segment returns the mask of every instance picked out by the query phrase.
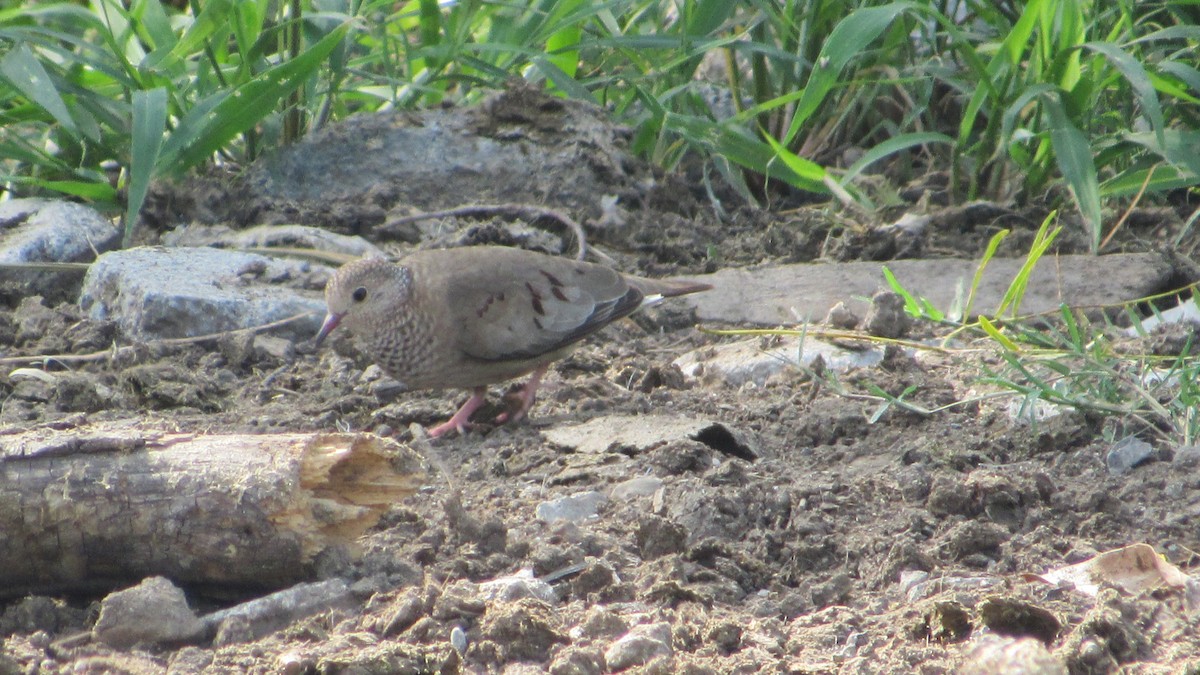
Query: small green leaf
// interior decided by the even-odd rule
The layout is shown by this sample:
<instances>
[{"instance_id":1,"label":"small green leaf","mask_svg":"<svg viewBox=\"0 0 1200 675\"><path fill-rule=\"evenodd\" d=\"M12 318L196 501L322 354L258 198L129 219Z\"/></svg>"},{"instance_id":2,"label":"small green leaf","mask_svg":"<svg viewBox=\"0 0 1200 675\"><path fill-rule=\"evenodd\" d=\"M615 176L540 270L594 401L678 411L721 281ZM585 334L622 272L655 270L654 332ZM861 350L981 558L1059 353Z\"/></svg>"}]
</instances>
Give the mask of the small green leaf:
<instances>
[{"instance_id":1,"label":"small green leaf","mask_svg":"<svg viewBox=\"0 0 1200 675\"><path fill-rule=\"evenodd\" d=\"M890 288L904 299L905 303L905 310L909 315L917 318L921 317L921 304L915 296L904 287L900 283L890 268L885 265L880 268L886 282Z\"/></svg>"},{"instance_id":2,"label":"small green leaf","mask_svg":"<svg viewBox=\"0 0 1200 675\"><path fill-rule=\"evenodd\" d=\"M980 325L984 332L1001 345L1005 349L1011 352L1021 352L1020 347L1010 339L1002 334L996 326L986 317L981 315L978 320Z\"/></svg>"}]
</instances>

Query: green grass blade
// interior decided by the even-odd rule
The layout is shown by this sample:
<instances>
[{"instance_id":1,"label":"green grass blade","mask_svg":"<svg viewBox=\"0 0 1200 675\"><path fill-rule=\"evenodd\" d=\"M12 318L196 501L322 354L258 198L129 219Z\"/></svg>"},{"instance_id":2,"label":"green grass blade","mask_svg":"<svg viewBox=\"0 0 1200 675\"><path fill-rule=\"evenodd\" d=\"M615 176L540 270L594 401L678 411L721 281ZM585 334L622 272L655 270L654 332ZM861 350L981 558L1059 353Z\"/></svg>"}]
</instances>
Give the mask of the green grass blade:
<instances>
[{"instance_id":1,"label":"green grass blade","mask_svg":"<svg viewBox=\"0 0 1200 675\"><path fill-rule=\"evenodd\" d=\"M827 174L823 167L792 152L768 134L764 133L763 136L775 154L775 158L782 162L794 175L800 176L803 180L815 182L819 181L823 182Z\"/></svg>"},{"instance_id":2,"label":"green grass blade","mask_svg":"<svg viewBox=\"0 0 1200 675\"><path fill-rule=\"evenodd\" d=\"M686 3L691 6L687 16L687 24L685 29L688 36L707 36L714 32L732 13L737 3L726 0L699 0L695 3Z\"/></svg>"},{"instance_id":3,"label":"green grass blade","mask_svg":"<svg viewBox=\"0 0 1200 675\"><path fill-rule=\"evenodd\" d=\"M1067 329L1070 343L1075 350L1081 354L1084 350L1084 341L1083 334L1073 312L1065 303L1060 306L1060 314Z\"/></svg>"},{"instance_id":4,"label":"green grass blade","mask_svg":"<svg viewBox=\"0 0 1200 675\"><path fill-rule=\"evenodd\" d=\"M999 317L1006 309L1010 309L1011 317L1016 317L1023 299L1030 277L1035 266L1057 237L1061 231L1062 227L1056 227L1053 231L1049 230L1050 224L1057 218L1057 212L1051 212L1044 220L1037 233L1029 253L1026 257L1020 269L1010 284L994 315Z\"/></svg>"},{"instance_id":5,"label":"green grass blade","mask_svg":"<svg viewBox=\"0 0 1200 675\"><path fill-rule=\"evenodd\" d=\"M138 215L157 165L167 119L167 92L163 87L147 91L133 92L132 103L132 127L128 193L123 246L128 246Z\"/></svg>"},{"instance_id":6,"label":"green grass blade","mask_svg":"<svg viewBox=\"0 0 1200 675\"><path fill-rule=\"evenodd\" d=\"M1057 97L1045 97L1042 102L1050 118L1050 136L1056 162L1073 195L1091 237L1091 250L1097 253L1102 235L1102 218L1097 171L1087 138L1080 129L1071 122Z\"/></svg>"},{"instance_id":7,"label":"green grass blade","mask_svg":"<svg viewBox=\"0 0 1200 675\"><path fill-rule=\"evenodd\" d=\"M1164 143L1163 136L1165 125L1162 109L1155 88L1143 65L1127 52L1114 44L1103 42L1089 42L1084 44L1085 48L1103 54L1122 74L1129 83L1138 98L1142 110L1148 119L1151 130L1157 134L1160 143Z\"/></svg>"},{"instance_id":8,"label":"green grass blade","mask_svg":"<svg viewBox=\"0 0 1200 675\"><path fill-rule=\"evenodd\" d=\"M563 71L555 60L540 55L532 58L531 63L550 80L554 87L571 98L590 102L599 105L594 95L569 74Z\"/></svg>"},{"instance_id":9,"label":"green grass blade","mask_svg":"<svg viewBox=\"0 0 1200 675\"><path fill-rule=\"evenodd\" d=\"M177 41L177 37L163 8L160 0L142 0L134 4L134 10L146 32L155 51L168 51L172 49Z\"/></svg>"},{"instance_id":10,"label":"green grass blade","mask_svg":"<svg viewBox=\"0 0 1200 675\"><path fill-rule=\"evenodd\" d=\"M92 181L46 180L22 176L0 174L0 182L26 185L53 191L98 203L113 204L117 202L118 194L116 190L106 182Z\"/></svg>"},{"instance_id":11,"label":"green grass blade","mask_svg":"<svg viewBox=\"0 0 1200 675\"><path fill-rule=\"evenodd\" d=\"M548 38L546 44L547 59L562 73L568 78L574 79L577 73L579 60L579 51L578 47L582 33L582 28L578 25L573 25L557 31Z\"/></svg>"},{"instance_id":12,"label":"green grass blade","mask_svg":"<svg viewBox=\"0 0 1200 675\"><path fill-rule=\"evenodd\" d=\"M985 333L1009 352L1020 352L1021 350L1019 346L1009 338L1001 333L999 329L986 317L981 315L978 320L981 327Z\"/></svg>"},{"instance_id":13,"label":"green grass blade","mask_svg":"<svg viewBox=\"0 0 1200 675\"><path fill-rule=\"evenodd\" d=\"M788 131L781 140L784 146L790 146L803 124L809 119L833 88L838 84L842 71L851 60L862 55L869 45L903 12L916 10L914 3L900 2L878 7L858 9L838 22L825 41L792 118Z\"/></svg>"},{"instance_id":14,"label":"green grass blade","mask_svg":"<svg viewBox=\"0 0 1200 675\"><path fill-rule=\"evenodd\" d=\"M232 0L205 0L200 11L183 35L174 45L171 51L171 55L176 58L185 59L202 49L205 41L212 37L216 32L230 27L229 23L234 15L232 7Z\"/></svg>"},{"instance_id":15,"label":"green grass blade","mask_svg":"<svg viewBox=\"0 0 1200 675\"><path fill-rule=\"evenodd\" d=\"M969 321L977 292L981 284L984 271L998 249L1003 240L1010 234L1010 230L1002 229L992 236L979 263L976 268L966 302L963 309L962 316L963 321Z\"/></svg>"},{"instance_id":16,"label":"green grass blade","mask_svg":"<svg viewBox=\"0 0 1200 675\"><path fill-rule=\"evenodd\" d=\"M820 166L802 159L794 164L804 173L797 173L786 162L777 161L778 157L770 144L749 136L738 128L715 123L701 118L667 111L664 115L662 127L678 134L690 144L706 149L710 153L720 155L738 165L769 177L781 180L795 187L819 193L828 193L828 188L824 183L825 171Z\"/></svg>"},{"instance_id":17,"label":"green grass blade","mask_svg":"<svg viewBox=\"0 0 1200 675\"><path fill-rule=\"evenodd\" d=\"M898 135L874 146L848 168L846 172L839 181L843 185L847 184L867 167L885 157L908 149L912 147L938 143L953 144L955 140L944 134L935 132L922 132Z\"/></svg>"},{"instance_id":18,"label":"green grass blade","mask_svg":"<svg viewBox=\"0 0 1200 675\"><path fill-rule=\"evenodd\" d=\"M255 79L225 94L218 94L205 105L199 103L182 119L163 147L161 163L164 170L173 173L181 172L205 160L235 136L251 128L274 110L277 104L313 75L349 30L350 23L343 23L319 41L310 46L296 58L263 72Z\"/></svg>"},{"instance_id":19,"label":"green grass blade","mask_svg":"<svg viewBox=\"0 0 1200 675\"><path fill-rule=\"evenodd\" d=\"M0 59L0 74L16 89L51 115L59 124L73 135L79 136L80 132L64 101L48 73L26 44L21 44Z\"/></svg>"}]
</instances>

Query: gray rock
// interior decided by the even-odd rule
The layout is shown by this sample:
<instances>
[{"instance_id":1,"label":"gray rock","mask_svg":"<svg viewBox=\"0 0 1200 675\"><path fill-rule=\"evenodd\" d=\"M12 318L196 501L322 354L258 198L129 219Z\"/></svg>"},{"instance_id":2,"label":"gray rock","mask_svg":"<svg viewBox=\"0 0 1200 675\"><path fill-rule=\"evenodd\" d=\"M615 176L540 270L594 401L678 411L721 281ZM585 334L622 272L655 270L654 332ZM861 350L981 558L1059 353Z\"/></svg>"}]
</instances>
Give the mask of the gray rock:
<instances>
[{"instance_id":1,"label":"gray rock","mask_svg":"<svg viewBox=\"0 0 1200 675\"><path fill-rule=\"evenodd\" d=\"M796 369L802 366L811 366L815 359L821 359L825 368L836 371L874 366L883 361L884 349L877 347L868 347L861 350L849 350L811 337L781 336L780 340L765 348L761 339L757 337L691 351L673 361L686 376L710 383L723 383L737 387L751 382L761 387L772 377L788 369Z\"/></svg>"},{"instance_id":2,"label":"gray rock","mask_svg":"<svg viewBox=\"0 0 1200 675\"><path fill-rule=\"evenodd\" d=\"M1120 475L1126 473L1138 465L1154 457L1154 448L1148 443L1134 437L1128 437L1116 443L1106 454L1106 462L1109 473L1113 475Z\"/></svg>"},{"instance_id":3,"label":"gray rock","mask_svg":"<svg viewBox=\"0 0 1200 675\"><path fill-rule=\"evenodd\" d=\"M522 570L516 574L487 581L479 584L479 596L488 601L502 601L511 602L525 598L533 598L549 604L556 604L558 600L557 594L552 586L544 581L535 578L531 570Z\"/></svg>"},{"instance_id":4,"label":"gray rock","mask_svg":"<svg viewBox=\"0 0 1200 675\"><path fill-rule=\"evenodd\" d=\"M605 652L605 659L610 671L619 671L645 664L658 656L669 656L673 654L670 625L665 622L650 624L643 624L635 627L608 647Z\"/></svg>"},{"instance_id":5,"label":"gray rock","mask_svg":"<svg viewBox=\"0 0 1200 675\"><path fill-rule=\"evenodd\" d=\"M997 577L942 577L931 579L926 574L926 578L912 580L905 590L909 602L914 603L943 592L961 593L981 591L1002 585L1004 581Z\"/></svg>"},{"instance_id":6,"label":"gray rock","mask_svg":"<svg viewBox=\"0 0 1200 675\"><path fill-rule=\"evenodd\" d=\"M188 606L184 592L164 577L151 577L134 587L112 593L102 601L99 617L93 630L94 636L100 641L116 649L126 649L140 643L155 644L186 642L198 638L204 630L204 625Z\"/></svg>"},{"instance_id":7,"label":"gray rock","mask_svg":"<svg viewBox=\"0 0 1200 675\"><path fill-rule=\"evenodd\" d=\"M1002 673L1009 675L1066 675L1068 670L1065 664L1051 653L1043 643L1036 639L1028 637L1014 639L1006 636L986 635L969 651L958 672L962 675L996 675Z\"/></svg>"},{"instance_id":8,"label":"gray rock","mask_svg":"<svg viewBox=\"0 0 1200 675\"><path fill-rule=\"evenodd\" d=\"M686 547L688 536L687 528L681 524L657 516L649 515L642 518L634 535L639 554L644 560L651 560L670 554L682 552Z\"/></svg>"},{"instance_id":9,"label":"gray rock","mask_svg":"<svg viewBox=\"0 0 1200 675\"><path fill-rule=\"evenodd\" d=\"M167 675L196 675L207 672L213 661L213 653L209 650L202 649L194 646L187 646L175 652L169 659L167 670Z\"/></svg>"},{"instance_id":10,"label":"gray rock","mask_svg":"<svg viewBox=\"0 0 1200 675\"><path fill-rule=\"evenodd\" d=\"M593 491L588 491L540 503L536 508L536 516L547 523L562 520L573 522L579 522L596 517L600 506L608 502L608 497L599 492Z\"/></svg>"},{"instance_id":11,"label":"gray rock","mask_svg":"<svg viewBox=\"0 0 1200 675\"><path fill-rule=\"evenodd\" d=\"M1200 465L1200 446L1196 445L1190 445L1177 448L1174 454L1173 463L1185 468L1191 468Z\"/></svg>"},{"instance_id":12,"label":"gray rock","mask_svg":"<svg viewBox=\"0 0 1200 675\"><path fill-rule=\"evenodd\" d=\"M860 328L871 335L892 339L905 337L911 328L912 319L905 310L905 301L899 294L889 291L881 291L872 296L871 307L862 321Z\"/></svg>"},{"instance_id":13,"label":"gray rock","mask_svg":"<svg viewBox=\"0 0 1200 675\"><path fill-rule=\"evenodd\" d=\"M311 275L323 280L327 269L307 262L274 259L259 255L207 248L152 248L131 249L104 254L93 264L84 281L80 304L92 319L113 319L126 337L141 340L188 337L256 326L306 312L311 315L276 329L272 333L300 340L311 338L318 329L325 310L321 292L290 287ZM308 285L320 285L315 279Z\"/></svg>"},{"instance_id":14,"label":"gray rock","mask_svg":"<svg viewBox=\"0 0 1200 675\"><path fill-rule=\"evenodd\" d=\"M645 164L632 158L627 149L626 132L612 123L604 109L586 102L557 98L520 86L490 97L481 106L357 115L310 135L298 143L269 154L245 171L241 186L253 211L234 218L253 216L257 222L315 222L318 215L348 229L382 218L396 205L426 211L470 204L507 203L536 203L565 209L579 219L601 217L601 198L617 185L631 186L653 179ZM334 201L354 202L358 211L330 213ZM338 224L339 216L353 221Z\"/></svg>"},{"instance_id":15,"label":"gray rock","mask_svg":"<svg viewBox=\"0 0 1200 675\"><path fill-rule=\"evenodd\" d=\"M306 248L361 257L366 256L386 257L385 252L361 237L338 234L321 228L299 225L263 225L240 230L236 230L224 225L191 224L164 234L161 241L164 245L172 247L258 248L281 247Z\"/></svg>"},{"instance_id":16,"label":"gray rock","mask_svg":"<svg viewBox=\"0 0 1200 675\"><path fill-rule=\"evenodd\" d=\"M114 224L89 207L76 203L36 199L17 199L0 203L0 264L43 262L84 262L92 260L95 251L104 252L119 246L121 232ZM20 292L26 295L43 295L51 304L72 299L78 291L82 273L73 271L58 272L6 270L4 276L20 283Z\"/></svg>"},{"instance_id":17,"label":"gray rock","mask_svg":"<svg viewBox=\"0 0 1200 675\"><path fill-rule=\"evenodd\" d=\"M638 497L652 495L664 486L663 480L654 476L640 476L619 483L610 489L610 497L615 501L628 501Z\"/></svg>"},{"instance_id":18,"label":"gray rock","mask_svg":"<svg viewBox=\"0 0 1200 675\"><path fill-rule=\"evenodd\" d=\"M599 675L604 672L603 655L593 648L570 648L560 652L551 663L548 670L551 675Z\"/></svg>"},{"instance_id":19,"label":"gray rock","mask_svg":"<svg viewBox=\"0 0 1200 675\"><path fill-rule=\"evenodd\" d=\"M468 639L466 633L461 627L456 625L452 629L450 635L450 642L455 651L461 655L465 654L468 647Z\"/></svg>"}]
</instances>

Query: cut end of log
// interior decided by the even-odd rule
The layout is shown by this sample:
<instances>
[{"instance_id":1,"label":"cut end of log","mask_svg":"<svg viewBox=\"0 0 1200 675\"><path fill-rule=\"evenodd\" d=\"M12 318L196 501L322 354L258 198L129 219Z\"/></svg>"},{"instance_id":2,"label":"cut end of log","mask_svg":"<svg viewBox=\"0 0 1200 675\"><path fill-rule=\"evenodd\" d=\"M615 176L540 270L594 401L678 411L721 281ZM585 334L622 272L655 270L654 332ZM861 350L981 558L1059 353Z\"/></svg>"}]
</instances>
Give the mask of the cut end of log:
<instances>
[{"instance_id":1,"label":"cut end of log","mask_svg":"<svg viewBox=\"0 0 1200 675\"><path fill-rule=\"evenodd\" d=\"M369 434L330 433L314 435L303 447L299 459L300 486L308 498L296 502L288 518L296 517L321 534L304 553L314 554L331 543L351 544L378 520L390 505L413 494L425 483L426 473L418 456L408 448L393 440Z\"/></svg>"}]
</instances>

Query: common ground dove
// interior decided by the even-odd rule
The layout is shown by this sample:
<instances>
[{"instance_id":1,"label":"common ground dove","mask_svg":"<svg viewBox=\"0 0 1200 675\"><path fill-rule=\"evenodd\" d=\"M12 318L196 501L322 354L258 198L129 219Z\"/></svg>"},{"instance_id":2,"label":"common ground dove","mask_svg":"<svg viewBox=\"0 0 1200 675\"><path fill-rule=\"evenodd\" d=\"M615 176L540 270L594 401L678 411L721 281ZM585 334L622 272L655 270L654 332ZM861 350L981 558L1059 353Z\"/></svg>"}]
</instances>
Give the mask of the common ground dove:
<instances>
[{"instance_id":1,"label":"common ground dove","mask_svg":"<svg viewBox=\"0 0 1200 675\"><path fill-rule=\"evenodd\" d=\"M550 363L569 354L580 340L648 303L669 297L708 290L707 284L684 281L656 280L624 275L604 266L504 247L484 246L420 251L395 264L379 258L360 259L343 265L328 282L325 292L328 312L316 339L317 345L340 324L348 327L365 353L408 389L467 388L473 393L451 419L429 430L432 437L467 428L470 417L485 401L486 386L531 373L530 380L516 393L512 408L495 419L497 423L519 420L530 410L538 387Z\"/></svg>"}]
</instances>

